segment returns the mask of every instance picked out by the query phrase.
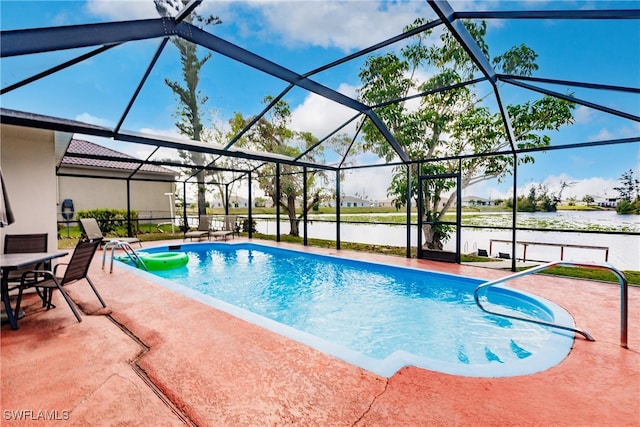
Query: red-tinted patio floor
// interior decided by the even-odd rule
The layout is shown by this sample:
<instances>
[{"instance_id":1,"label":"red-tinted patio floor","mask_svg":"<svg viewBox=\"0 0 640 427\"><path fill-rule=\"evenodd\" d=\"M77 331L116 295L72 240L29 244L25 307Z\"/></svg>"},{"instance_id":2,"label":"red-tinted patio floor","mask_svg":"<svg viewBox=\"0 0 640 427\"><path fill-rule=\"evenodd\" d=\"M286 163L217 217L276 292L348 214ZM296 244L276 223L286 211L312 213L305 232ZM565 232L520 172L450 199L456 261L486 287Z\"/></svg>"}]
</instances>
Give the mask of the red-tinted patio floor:
<instances>
[{"instance_id":1,"label":"red-tinted patio floor","mask_svg":"<svg viewBox=\"0 0 640 427\"><path fill-rule=\"evenodd\" d=\"M35 294L28 297L19 330L13 331L9 325L2 325L1 344L2 425L153 426L185 425L226 426L299 425L310 426L424 426L445 425L470 426L640 426L640 288L629 288L629 349L620 348L620 293L618 285L536 275L510 282L512 286L532 292L559 304L572 314L577 326L590 332L597 341L588 342L578 336L570 354L561 364L538 374L506 378L474 378L454 376L407 366L388 379L374 374L154 284L117 267L112 274L100 269L102 253L98 253L89 274L109 306L104 311L84 281L66 287L84 313L82 322L78 324L59 294L53 297L58 308L45 312ZM490 269L340 251L344 256L489 279L505 276L509 273ZM309 248L305 250L334 254L339 251Z\"/></svg>"}]
</instances>

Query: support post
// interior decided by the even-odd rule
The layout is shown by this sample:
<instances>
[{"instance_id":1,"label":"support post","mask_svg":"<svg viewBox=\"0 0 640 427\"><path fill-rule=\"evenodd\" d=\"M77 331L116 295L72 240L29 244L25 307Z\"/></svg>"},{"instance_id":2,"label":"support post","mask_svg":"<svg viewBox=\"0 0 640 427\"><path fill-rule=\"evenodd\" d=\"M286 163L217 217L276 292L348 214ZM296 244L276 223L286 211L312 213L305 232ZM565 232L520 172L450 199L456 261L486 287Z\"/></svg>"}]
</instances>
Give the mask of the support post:
<instances>
[{"instance_id":1,"label":"support post","mask_svg":"<svg viewBox=\"0 0 640 427\"><path fill-rule=\"evenodd\" d=\"M250 240L252 237L253 230L252 208L253 204L252 195L252 175L250 170L248 173L248 198L249 202L248 207L248 236Z\"/></svg>"},{"instance_id":2,"label":"support post","mask_svg":"<svg viewBox=\"0 0 640 427\"><path fill-rule=\"evenodd\" d=\"M308 192L307 183L307 168L305 165L303 168L303 245L306 246L308 245L308 238L307 219L308 221L307 210L308 197L307 190Z\"/></svg>"},{"instance_id":3,"label":"support post","mask_svg":"<svg viewBox=\"0 0 640 427\"><path fill-rule=\"evenodd\" d=\"M187 233L185 232L189 230L189 227L187 215L187 209L186 188L186 181L183 181L183 218L184 222L183 227L183 233Z\"/></svg>"},{"instance_id":4,"label":"support post","mask_svg":"<svg viewBox=\"0 0 640 427\"><path fill-rule=\"evenodd\" d=\"M280 184L280 164L276 162L276 241L279 242L281 241L280 234L280 201L281 197Z\"/></svg>"},{"instance_id":5,"label":"support post","mask_svg":"<svg viewBox=\"0 0 640 427\"><path fill-rule=\"evenodd\" d=\"M412 177L411 168L411 164L407 164L407 178L406 201L406 207L407 205L406 214L407 233L406 236L406 257L411 259L411 189Z\"/></svg>"},{"instance_id":6,"label":"support post","mask_svg":"<svg viewBox=\"0 0 640 427\"><path fill-rule=\"evenodd\" d=\"M229 215L229 183L225 184L225 215Z\"/></svg>"},{"instance_id":7,"label":"support post","mask_svg":"<svg viewBox=\"0 0 640 427\"><path fill-rule=\"evenodd\" d=\"M517 194L517 154L513 153L513 185L512 189L513 193L512 224L512 254L511 269L514 273L516 270L516 259L515 255L517 238L516 232L517 216L517 205L518 201Z\"/></svg>"},{"instance_id":8,"label":"support post","mask_svg":"<svg viewBox=\"0 0 640 427\"><path fill-rule=\"evenodd\" d=\"M132 229L131 224L131 204L130 183L130 179L126 179L127 207L127 236L129 237L133 237Z\"/></svg>"},{"instance_id":9,"label":"support post","mask_svg":"<svg viewBox=\"0 0 640 427\"><path fill-rule=\"evenodd\" d=\"M340 170L337 170L336 173L336 249L341 249L340 232L340 201L341 197L340 180Z\"/></svg>"}]
</instances>

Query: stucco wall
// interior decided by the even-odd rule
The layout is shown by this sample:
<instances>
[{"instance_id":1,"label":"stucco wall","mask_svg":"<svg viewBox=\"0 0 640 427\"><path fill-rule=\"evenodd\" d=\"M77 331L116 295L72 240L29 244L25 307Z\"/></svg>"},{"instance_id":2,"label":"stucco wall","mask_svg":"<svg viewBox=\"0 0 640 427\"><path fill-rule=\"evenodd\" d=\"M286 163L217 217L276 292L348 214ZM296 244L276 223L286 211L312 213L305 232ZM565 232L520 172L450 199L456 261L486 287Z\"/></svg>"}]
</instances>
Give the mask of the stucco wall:
<instances>
[{"instance_id":1,"label":"stucco wall","mask_svg":"<svg viewBox=\"0 0 640 427\"><path fill-rule=\"evenodd\" d=\"M3 251L4 239L4 234L15 234L48 233L49 238L48 245L50 250L57 250L55 146L54 131L39 130L7 125L0 125L0 165L2 169L9 198L15 217L15 222L7 227L0 228L0 250Z\"/></svg>"},{"instance_id":2,"label":"stucco wall","mask_svg":"<svg viewBox=\"0 0 640 427\"><path fill-rule=\"evenodd\" d=\"M58 176L59 188L58 201L60 205L65 198L73 200L75 211L102 208L127 209L127 184L125 180L74 177L66 176ZM170 216L169 197L163 194L174 191L174 183L167 182L130 181L130 187L131 209L137 210L141 217L148 217L149 211L153 211L154 218L160 215ZM60 211L58 207L58 219L62 220Z\"/></svg>"}]
</instances>

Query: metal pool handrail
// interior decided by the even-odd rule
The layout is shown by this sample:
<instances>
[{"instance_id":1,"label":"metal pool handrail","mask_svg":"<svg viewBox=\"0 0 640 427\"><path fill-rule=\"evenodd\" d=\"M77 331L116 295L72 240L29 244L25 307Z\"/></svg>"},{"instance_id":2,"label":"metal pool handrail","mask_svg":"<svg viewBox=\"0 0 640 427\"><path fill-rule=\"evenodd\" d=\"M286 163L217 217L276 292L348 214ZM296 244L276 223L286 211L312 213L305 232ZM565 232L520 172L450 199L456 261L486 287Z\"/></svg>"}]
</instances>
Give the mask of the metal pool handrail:
<instances>
[{"instance_id":1,"label":"metal pool handrail","mask_svg":"<svg viewBox=\"0 0 640 427\"><path fill-rule=\"evenodd\" d=\"M621 292L621 347L628 348L627 338L628 316L628 281L622 272L616 268L606 263L584 263L565 261L556 261L547 263L495 280L483 283L476 288L474 292L474 298L477 305L484 311L491 314L548 326L565 330L573 331L583 335L588 341L596 341L588 332L576 328L524 317L516 316L488 310L481 303L479 299L479 291L484 288L502 283L548 269L555 266L594 268L609 270L616 276L620 284Z\"/></svg>"},{"instance_id":2,"label":"metal pool handrail","mask_svg":"<svg viewBox=\"0 0 640 427\"><path fill-rule=\"evenodd\" d=\"M110 274L113 270L113 263L115 255L115 251L120 247L129 258L132 262L132 263L140 268L140 266L146 270L148 269L142 260L131 246L126 242L115 240L106 243L103 249L102 270L105 266L106 255L108 247L112 245L111 255Z\"/></svg>"}]
</instances>

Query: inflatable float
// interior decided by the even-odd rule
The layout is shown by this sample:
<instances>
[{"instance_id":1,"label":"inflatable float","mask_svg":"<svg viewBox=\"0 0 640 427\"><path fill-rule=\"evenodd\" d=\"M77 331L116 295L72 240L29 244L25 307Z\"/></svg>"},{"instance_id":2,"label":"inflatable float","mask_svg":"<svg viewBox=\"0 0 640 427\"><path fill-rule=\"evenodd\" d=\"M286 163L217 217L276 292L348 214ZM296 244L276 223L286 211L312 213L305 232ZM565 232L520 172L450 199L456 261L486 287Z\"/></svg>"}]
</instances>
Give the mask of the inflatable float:
<instances>
[{"instance_id":1,"label":"inflatable float","mask_svg":"<svg viewBox=\"0 0 640 427\"><path fill-rule=\"evenodd\" d=\"M142 261L147 270L166 270L181 267L187 264L189 260L188 255L184 252L160 252L156 253L137 253L138 256Z\"/></svg>"}]
</instances>

